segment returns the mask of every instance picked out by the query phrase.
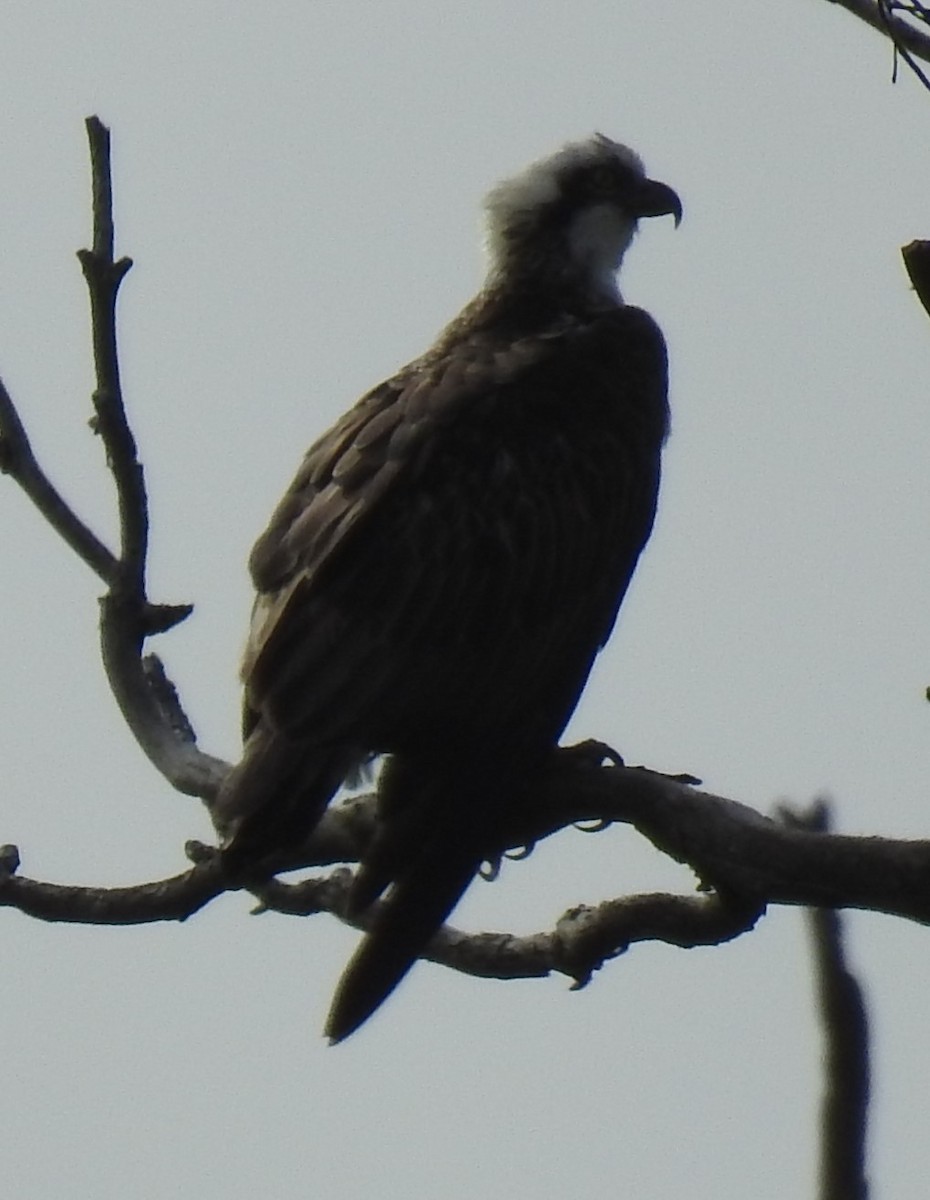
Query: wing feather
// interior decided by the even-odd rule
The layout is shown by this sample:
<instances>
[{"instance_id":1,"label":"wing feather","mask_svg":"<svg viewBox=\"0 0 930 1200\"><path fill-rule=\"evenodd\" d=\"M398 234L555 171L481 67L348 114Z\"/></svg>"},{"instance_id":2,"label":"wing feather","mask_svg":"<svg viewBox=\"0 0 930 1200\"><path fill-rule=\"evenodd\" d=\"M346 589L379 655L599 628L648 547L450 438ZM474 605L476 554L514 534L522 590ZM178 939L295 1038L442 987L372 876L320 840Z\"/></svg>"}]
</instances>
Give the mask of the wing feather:
<instances>
[{"instance_id":1,"label":"wing feather","mask_svg":"<svg viewBox=\"0 0 930 1200\"><path fill-rule=\"evenodd\" d=\"M401 748L460 730L464 742L523 734L551 744L568 718L597 651L606 640L654 515L659 453L666 427L664 342L651 317L627 307L591 319L567 321L547 335L501 342L477 333L439 357L419 361L369 394L311 449L251 558L259 599L244 673L248 704L277 727L323 741L368 738L372 750Z\"/></svg>"}]
</instances>

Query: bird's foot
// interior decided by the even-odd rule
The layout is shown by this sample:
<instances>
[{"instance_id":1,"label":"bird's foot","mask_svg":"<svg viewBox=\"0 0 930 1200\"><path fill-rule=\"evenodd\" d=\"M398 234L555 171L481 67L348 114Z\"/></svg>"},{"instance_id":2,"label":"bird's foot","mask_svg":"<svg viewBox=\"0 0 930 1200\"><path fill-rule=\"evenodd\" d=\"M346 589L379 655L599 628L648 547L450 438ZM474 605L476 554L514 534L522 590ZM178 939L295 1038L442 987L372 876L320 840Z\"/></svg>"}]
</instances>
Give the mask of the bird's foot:
<instances>
[{"instance_id":1,"label":"bird's foot","mask_svg":"<svg viewBox=\"0 0 930 1200\"><path fill-rule=\"evenodd\" d=\"M620 754L606 743L597 739L587 739L584 741L568 747L561 746L556 748L556 754L559 762L564 763L569 766L599 768L607 763L611 765L621 767L625 765L624 760Z\"/></svg>"}]
</instances>

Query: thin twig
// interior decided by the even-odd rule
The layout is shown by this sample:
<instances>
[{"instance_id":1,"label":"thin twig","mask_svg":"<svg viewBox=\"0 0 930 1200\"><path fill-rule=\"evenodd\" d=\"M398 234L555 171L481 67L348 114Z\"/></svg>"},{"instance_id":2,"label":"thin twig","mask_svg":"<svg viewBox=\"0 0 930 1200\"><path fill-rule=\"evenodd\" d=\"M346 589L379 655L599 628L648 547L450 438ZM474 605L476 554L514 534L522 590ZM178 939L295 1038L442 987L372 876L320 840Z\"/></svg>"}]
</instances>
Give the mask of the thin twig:
<instances>
[{"instance_id":1,"label":"thin twig","mask_svg":"<svg viewBox=\"0 0 930 1200\"><path fill-rule=\"evenodd\" d=\"M77 516L41 469L35 457L25 429L5 386L0 381L0 472L7 474L15 480L53 528L86 564L106 583L111 584L116 577L117 560L111 552Z\"/></svg>"},{"instance_id":2,"label":"thin twig","mask_svg":"<svg viewBox=\"0 0 930 1200\"><path fill-rule=\"evenodd\" d=\"M925 88L930 90L930 79L918 64L914 56L905 43L902 31L913 28L894 16L894 9L907 12L903 5L891 2L891 0L877 0L881 17L887 33L894 45L896 60L898 55L902 57L907 65ZM894 75L892 81L897 81Z\"/></svg>"},{"instance_id":3,"label":"thin twig","mask_svg":"<svg viewBox=\"0 0 930 1200\"><path fill-rule=\"evenodd\" d=\"M144 603L146 558L148 539L148 511L143 469L138 458L136 444L127 420L121 389L116 332L116 304L119 287L132 265L130 258L113 259L114 243L109 131L96 116L86 119L92 166L93 225L92 249L78 252L90 295L92 335L97 385L93 398L98 432L104 443L117 490L121 544L119 586L138 600L141 608Z\"/></svg>"}]
</instances>

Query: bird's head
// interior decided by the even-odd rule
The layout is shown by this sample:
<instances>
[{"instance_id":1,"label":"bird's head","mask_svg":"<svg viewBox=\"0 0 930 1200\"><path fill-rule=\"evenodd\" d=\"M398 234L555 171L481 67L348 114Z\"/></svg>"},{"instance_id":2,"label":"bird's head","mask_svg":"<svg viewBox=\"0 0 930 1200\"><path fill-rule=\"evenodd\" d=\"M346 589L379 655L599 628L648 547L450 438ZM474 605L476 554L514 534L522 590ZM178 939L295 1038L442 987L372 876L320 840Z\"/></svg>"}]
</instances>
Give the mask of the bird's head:
<instances>
[{"instance_id":1,"label":"bird's head","mask_svg":"<svg viewBox=\"0 0 930 1200\"><path fill-rule=\"evenodd\" d=\"M598 133L589 139L569 144L494 187L486 198L488 241L492 273L498 276L562 276L594 293L616 299L615 275L641 218L669 214L679 223L682 213L681 201L672 187L647 177L641 160L632 150Z\"/></svg>"}]
</instances>

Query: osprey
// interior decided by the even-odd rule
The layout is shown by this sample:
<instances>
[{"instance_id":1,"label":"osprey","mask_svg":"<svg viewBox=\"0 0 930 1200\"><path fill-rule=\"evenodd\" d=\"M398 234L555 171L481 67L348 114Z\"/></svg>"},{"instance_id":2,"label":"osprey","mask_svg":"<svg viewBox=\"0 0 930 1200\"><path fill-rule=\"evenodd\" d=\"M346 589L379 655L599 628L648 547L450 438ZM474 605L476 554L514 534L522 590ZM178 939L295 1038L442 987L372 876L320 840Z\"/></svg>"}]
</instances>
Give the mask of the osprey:
<instances>
[{"instance_id":1,"label":"osprey","mask_svg":"<svg viewBox=\"0 0 930 1200\"><path fill-rule=\"evenodd\" d=\"M637 154L598 134L567 146L492 189L486 201L490 266L486 284L427 352L361 398L310 450L249 559L258 598L242 672L245 691L245 749L214 806L226 865L238 879L261 876L262 860L305 842L340 784L373 755L388 755L379 783L377 831L352 884L349 908L359 915L385 896L341 981L326 1026L333 1042L355 1031L397 985L456 904L484 860L500 851L501 830L531 795L605 642L654 521L662 446L668 423L666 352L661 332L647 312L623 304L615 276L640 218L682 212L673 189L648 177Z\"/></svg>"}]
</instances>

